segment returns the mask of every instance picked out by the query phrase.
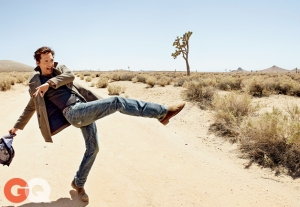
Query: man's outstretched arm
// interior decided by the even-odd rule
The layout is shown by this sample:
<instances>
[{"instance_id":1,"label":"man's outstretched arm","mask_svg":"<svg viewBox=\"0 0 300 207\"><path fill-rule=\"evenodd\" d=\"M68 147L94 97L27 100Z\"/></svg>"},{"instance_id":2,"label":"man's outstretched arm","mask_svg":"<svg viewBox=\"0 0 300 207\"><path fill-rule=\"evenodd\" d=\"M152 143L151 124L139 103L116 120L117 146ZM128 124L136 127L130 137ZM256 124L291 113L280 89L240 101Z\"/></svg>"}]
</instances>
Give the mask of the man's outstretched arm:
<instances>
[{"instance_id":1,"label":"man's outstretched arm","mask_svg":"<svg viewBox=\"0 0 300 207\"><path fill-rule=\"evenodd\" d=\"M74 81L75 77L75 76L72 71L68 69L65 65L61 65L57 67L57 71L58 69L61 73L62 74L58 75L57 76L50 79L49 78L48 84L55 89L59 88L61 86L65 85Z\"/></svg>"}]
</instances>

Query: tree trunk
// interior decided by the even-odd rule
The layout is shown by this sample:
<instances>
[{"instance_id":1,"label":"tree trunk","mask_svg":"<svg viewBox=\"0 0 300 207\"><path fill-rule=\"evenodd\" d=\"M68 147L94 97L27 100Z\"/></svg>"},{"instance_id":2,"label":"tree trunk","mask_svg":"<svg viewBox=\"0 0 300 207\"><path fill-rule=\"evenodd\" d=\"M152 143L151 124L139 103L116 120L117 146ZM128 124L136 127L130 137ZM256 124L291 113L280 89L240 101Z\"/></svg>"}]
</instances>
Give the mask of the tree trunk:
<instances>
[{"instance_id":1,"label":"tree trunk","mask_svg":"<svg viewBox=\"0 0 300 207\"><path fill-rule=\"evenodd\" d=\"M187 75L188 76L190 76L190 68L187 57L185 60L186 61Z\"/></svg>"}]
</instances>

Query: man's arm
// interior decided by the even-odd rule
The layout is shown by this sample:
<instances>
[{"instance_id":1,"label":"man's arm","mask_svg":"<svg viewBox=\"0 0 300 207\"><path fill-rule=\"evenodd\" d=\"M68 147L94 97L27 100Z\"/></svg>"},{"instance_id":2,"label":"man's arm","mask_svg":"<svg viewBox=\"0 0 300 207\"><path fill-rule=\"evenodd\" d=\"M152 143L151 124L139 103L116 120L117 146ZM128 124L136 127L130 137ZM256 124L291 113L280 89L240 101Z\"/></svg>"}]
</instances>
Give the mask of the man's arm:
<instances>
[{"instance_id":1,"label":"man's arm","mask_svg":"<svg viewBox=\"0 0 300 207\"><path fill-rule=\"evenodd\" d=\"M61 65L57 67L57 71L58 69L61 73L62 74L58 75L57 76L50 79L49 80L47 83L52 87L55 89L59 88L61 86L65 85L74 81L75 77L75 76L72 71L68 69L65 65Z\"/></svg>"}]
</instances>

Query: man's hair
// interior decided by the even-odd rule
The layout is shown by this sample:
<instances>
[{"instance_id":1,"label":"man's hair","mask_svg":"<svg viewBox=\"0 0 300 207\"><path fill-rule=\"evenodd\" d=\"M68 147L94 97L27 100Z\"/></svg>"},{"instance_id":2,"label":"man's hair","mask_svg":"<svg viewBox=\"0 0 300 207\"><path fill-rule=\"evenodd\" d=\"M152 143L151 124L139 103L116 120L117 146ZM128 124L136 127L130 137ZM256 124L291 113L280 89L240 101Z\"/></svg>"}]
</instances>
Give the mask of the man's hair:
<instances>
[{"instance_id":1,"label":"man's hair","mask_svg":"<svg viewBox=\"0 0 300 207\"><path fill-rule=\"evenodd\" d=\"M38 62L40 61L41 57L42 54L46 54L51 53L54 58L55 53L50 47L44 46L40 48L35 51L34 56L35 60Z\"/></svg>"}]
</instances>

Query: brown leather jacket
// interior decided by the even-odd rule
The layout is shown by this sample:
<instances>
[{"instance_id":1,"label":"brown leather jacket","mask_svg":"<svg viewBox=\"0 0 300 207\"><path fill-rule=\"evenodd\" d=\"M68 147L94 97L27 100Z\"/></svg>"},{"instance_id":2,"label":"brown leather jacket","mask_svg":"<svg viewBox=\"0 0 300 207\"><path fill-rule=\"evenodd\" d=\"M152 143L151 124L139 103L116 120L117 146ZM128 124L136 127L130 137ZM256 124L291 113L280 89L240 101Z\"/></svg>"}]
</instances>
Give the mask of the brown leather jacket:
<instances>
[{"instance_id":1,"label":"brown leather jacket","mask_svg":"<svg viewBox=\"0 0 300 207\"><path fill-rule=\"evenodd\" d=\"M14 126L14 127L23 130L36 110L40 130L46 142L53 142L52 137L50 137L54 135L70 125L65 119L61 111L56 109L56 115L54 119L48 116L47 109L45 103L44 98L40 96L33 97L33 93L35 92L37 87L41 85L40 76L40 68L36 66L35 70L38 72L35 72L30 80L29 85L29 92L31 97L21 116L19 118ZM60 65L55 67L53 71L56 75L56 76L50 79L55 85L53 88L58 88L61 86L65 85L72 90L85 101L91 101L95 100L102 99L101 97L93 93L79 84L72 81L76 78L74 75L65 65ZM57 130L51 132L50 127L50 121L59 121L59 126Z\"/></svg>"}]
</instances>

